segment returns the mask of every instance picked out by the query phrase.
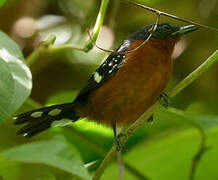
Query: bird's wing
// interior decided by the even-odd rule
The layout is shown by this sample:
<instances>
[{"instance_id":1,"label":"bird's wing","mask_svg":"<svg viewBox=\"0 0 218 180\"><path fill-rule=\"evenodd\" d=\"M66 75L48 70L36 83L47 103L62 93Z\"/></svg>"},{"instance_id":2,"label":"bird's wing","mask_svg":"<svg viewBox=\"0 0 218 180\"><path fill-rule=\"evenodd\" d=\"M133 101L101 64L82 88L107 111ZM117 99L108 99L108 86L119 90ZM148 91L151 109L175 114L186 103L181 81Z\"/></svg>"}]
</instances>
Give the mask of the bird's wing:
<instances>
[{"instance_id":1,"label":"bird's wing","mask_svg":"<svg viewBox=\"0 0 218 180\"><path fill-rule=\"evenodd\" d=\"M92 75L88 81L87 85L80 91L75 101L73 102L77 102L86 101L88 96L90 92L100 86L106 81L115 75L119 69L120 65L124 63L126 59L126 56L122 53L111 53L107 58L100 66ZM130 42L128 41L124 41L124 43L116 50L119 52L123 52L127 51L129 46L130 46Z\"/></svg>"}]
</instances>

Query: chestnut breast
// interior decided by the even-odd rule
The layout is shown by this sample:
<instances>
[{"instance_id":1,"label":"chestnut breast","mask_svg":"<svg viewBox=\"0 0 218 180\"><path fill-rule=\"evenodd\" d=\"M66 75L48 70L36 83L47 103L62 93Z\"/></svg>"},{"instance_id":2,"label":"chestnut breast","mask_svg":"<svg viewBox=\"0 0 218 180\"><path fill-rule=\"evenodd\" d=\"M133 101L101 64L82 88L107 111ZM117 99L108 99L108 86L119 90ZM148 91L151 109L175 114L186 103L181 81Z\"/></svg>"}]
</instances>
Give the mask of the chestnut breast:
<instances>
[{"instance_id":1,"label":"chestnut breast","mask_svg":"<svg viewBox=\"0 0 218 180\"><path fill-rule=\"evenodd\" d=\"M172 74L172 65L171 54L176 41L170 40L151 40L135 52L126 54L125 62L119 67L119 71L109 80L103 83L103 85L92 92L89 97L88 103L81 108L77 109L77 114L85 118L85 116L92 120L111 126L114 124L121 124L132 123L138 118L154 103L165 88ZM138 40L131 44L130 50L139 46L144 40ZM163 43L172 43L167 46Z\"/></svg>"}]
</instances>

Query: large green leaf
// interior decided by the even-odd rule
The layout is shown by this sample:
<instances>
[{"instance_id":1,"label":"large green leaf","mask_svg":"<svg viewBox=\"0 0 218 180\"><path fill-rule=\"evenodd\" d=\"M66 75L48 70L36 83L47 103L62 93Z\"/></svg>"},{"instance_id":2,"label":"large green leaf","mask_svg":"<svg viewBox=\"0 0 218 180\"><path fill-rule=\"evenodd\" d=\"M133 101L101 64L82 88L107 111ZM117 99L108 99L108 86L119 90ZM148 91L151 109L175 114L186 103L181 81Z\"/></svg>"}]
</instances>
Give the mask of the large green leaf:
<instances>
[{"instance_id":1,"label":"large green leaf","mask_svg":"<svg viewBox=\"0 0 218 180\"><path fill-rule=\"evenodd\" d=\"M82 179L89 179L89 175L83 164L77 151L72 145L70 146L68 145L62 136L58 136L51 140L46 141L34 142L29 144L23 145L7 150L1 154L5 157L9 159L28 163L40 163L55 167L63 170L70 173L75 176Z\"/></svg>"},{"instance_id":2,"label":"large green leaf","mask_svg":"<svg viewBox=\"0 0 218 180\"><path fill-rule=\"evenodd\" d=\"M188 180L189 178L192 160L196 153L199 146L200 138L199 134L196 130L192 128L192 129L177 130L177 132L172 133L167 133L159 134L159 136L154 136L152 139L143 141L132 149L127 151L127 152L124 156L125 161L130 164L138 171L146 177L148 177L152 180ZM208 144L211 148L204 154L198 164L196 173L194 179L199 180L203 180L207 179L214 180L218 177L217 167L218 163L218 158L217 154L218 148L218 142L217 138L218 132L217 128L208 132ZM117 165L115 161L109 168L107 168L101 180L114 179L118 179L118 174ZM136 180L139 178L132 178L133 174L129 174L129 173L125 171L124 176L124 180Z\"/></svg>"},{"instance_id":3,"label":"large green leaf","mask_svg":"<svg viewBox=\"0 0 218 180\"><path fill-rule=\"evenodd\" d=\"M21 51L16 43L7 36L7 35L0 31L0 67L1 65L0 72L0 121L1 121L7 118L20 107L25 100L29 95L32 87L31 74L28 67L26 65Z\"/></svg>"},{"instance_id":4,"label":"large green leaf","mask_svg":"<svg viewBox=\"0 0 218 180\"><path fill-rule=\"evenodd\" d=\"M200 138L196 130L186 130L177 132L167 136L163 133L163 137L156 138L145 141L139 145L135 146L132 150L130 150L126 153L124 157L125 161L130 164L145 176L153 180L174 180L172 179L181 180L188 180L188 178L191 166L192 159L197 150L199 143ZM109 177L112 179L117 179L117 173L111 173L115 167L111 166L109 171L107 169L102 179L103 180L109 179ZM125 180L133 179L128 177L128 174L126 174Z\"/></svg>"}]
</instances>

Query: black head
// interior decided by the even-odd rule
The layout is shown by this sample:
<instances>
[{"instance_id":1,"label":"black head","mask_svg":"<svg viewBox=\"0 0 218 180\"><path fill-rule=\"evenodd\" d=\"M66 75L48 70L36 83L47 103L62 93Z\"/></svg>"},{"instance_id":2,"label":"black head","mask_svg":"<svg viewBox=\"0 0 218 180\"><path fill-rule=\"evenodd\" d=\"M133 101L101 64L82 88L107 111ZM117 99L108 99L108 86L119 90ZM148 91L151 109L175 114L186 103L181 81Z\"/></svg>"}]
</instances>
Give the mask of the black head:
<instances>
[{"instance_id":1,"label":"black head","mask_svg":"<svg viewBox=\"0 0 218 180\"><path fill-rule=\"evenodd\" d=\"M164 39L168 37L176 37L181 36L185 34L193 31L197 29L198 29L198 27L194 25L183 26L179 26L166 23L161 23L160 25L159 23L156 29L151 38L154 39ZM134 33L130 35L127 39L130 40L143 39L147 39L153 26L153 24L151 24L143 27Z\"/></svg>"}]
</instances>

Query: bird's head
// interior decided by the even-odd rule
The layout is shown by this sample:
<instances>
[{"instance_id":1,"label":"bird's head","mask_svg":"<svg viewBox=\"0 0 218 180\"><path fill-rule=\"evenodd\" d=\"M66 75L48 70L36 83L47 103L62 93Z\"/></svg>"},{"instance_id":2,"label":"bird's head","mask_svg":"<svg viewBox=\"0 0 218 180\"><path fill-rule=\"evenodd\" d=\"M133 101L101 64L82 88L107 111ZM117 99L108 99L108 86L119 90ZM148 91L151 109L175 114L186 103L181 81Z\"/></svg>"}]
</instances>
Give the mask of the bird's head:
<instances>
[{"instance_id":1,"label":"bird's head","mask_svg":"<svg viewBox=\"0 0 218 180\"><path fill-rule=\"evenodd\" d=\"M180 26L167 23L161 23L159 24L158 24L155 30L152 35L151 39L165 39L169 37L175 37L177 38L183 35L193 31L199 28L197 27L199 26L194 25ZM149 35L153 26L155 25L151 24L143 27L134 33L130 35L127 39L131 40L142 39L147 39L147 38Z\"/></svg>"}]
</instances>

